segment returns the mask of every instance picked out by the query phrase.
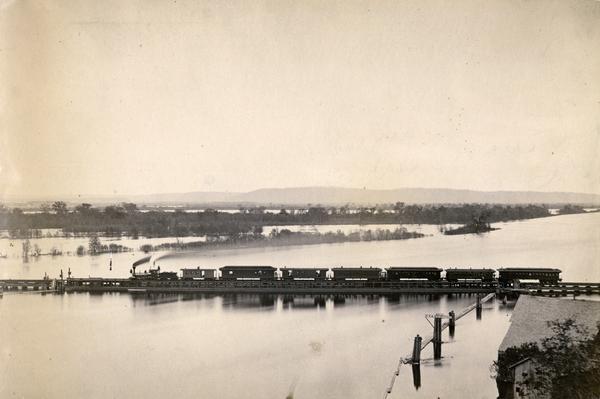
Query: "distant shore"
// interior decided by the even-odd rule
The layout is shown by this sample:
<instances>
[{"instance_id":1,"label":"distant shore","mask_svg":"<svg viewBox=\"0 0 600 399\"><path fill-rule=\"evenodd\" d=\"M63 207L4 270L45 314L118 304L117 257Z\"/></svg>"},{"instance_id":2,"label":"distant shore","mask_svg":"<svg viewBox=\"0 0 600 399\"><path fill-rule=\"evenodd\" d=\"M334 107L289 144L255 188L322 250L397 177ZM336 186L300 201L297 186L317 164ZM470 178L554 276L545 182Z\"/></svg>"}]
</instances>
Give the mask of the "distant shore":
<instances>
[{"instance_id":1,"label":"distant shore","mask_svg":"<svg viewBox=\"0 0 600 399\"><path fill-rule=\"evenodd\" d=\"M310 245L355 242L386 241L403 240L425 237L425 234L414 232L410 232L405 228L398 228L394 230L384 229L368 230L346 234L340 231L336 232L318 233L295 232L285 229L280 231L276 230L267 236L262 235L253 237L247 237L243 239L227 239L205 242L207 241L197 241L185 243L166 243L155 245L145 245L139 248L145 252L150 252L168 250L197 250L204 249L208 250L221 249L250 248L299 245Z\"/></svg>"},{"instance_id":2,"label":"distant shore","mask_svg":"<svg viewBox=\"0 0 600 399\"><path fill-rule=\"evenodd\" d=\"M57 201L49 208L40 213L25 213L18 208L1 208L0 228L8 231L10 238L39 238L43 229L59 229L62 233L77 236L96 234L108 237L128 236L134 239L140 237L227 236L234 240L245 235L254 234L265 226L313 225L420 224L440 225L451 224L468 224L475 218L484 218L488 224L553 216L547 208L539 205L510 206L477 204L445 205L408 205L401 202L378 207L352 209L346 206L338 207L311 206L304 209L282 209L268 213L265 207L241 208L236 213L207 209L193 213L179 210L173 212L159 211L142 212L134 203L126 203L98 208L86 203L70 208L63 202ZM572 207L565 211L571 213L586 212L578 208Z\"/></svg>"}]
</instances>

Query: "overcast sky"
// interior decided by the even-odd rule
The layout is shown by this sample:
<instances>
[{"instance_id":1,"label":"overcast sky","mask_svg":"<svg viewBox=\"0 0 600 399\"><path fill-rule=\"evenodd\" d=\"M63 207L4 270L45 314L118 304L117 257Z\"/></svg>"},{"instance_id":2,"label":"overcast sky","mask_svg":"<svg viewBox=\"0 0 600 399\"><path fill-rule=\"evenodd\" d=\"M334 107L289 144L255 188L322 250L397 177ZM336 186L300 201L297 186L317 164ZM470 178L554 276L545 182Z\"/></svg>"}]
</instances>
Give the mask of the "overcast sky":
<instances>
[{"instance_id":1,"label":"overcast sky","mask_svg":"<svg viewBox=\"0 0 600 399\"><path fill-rule=\"evenodd\" d=\"M86 1L0 1L0 190L2 195L127 194L196 191L246 191L262 187L333 186L378 188L435 187L504 190L600 192L600 1L338 1Z\"/></svg>"}]
</instances>

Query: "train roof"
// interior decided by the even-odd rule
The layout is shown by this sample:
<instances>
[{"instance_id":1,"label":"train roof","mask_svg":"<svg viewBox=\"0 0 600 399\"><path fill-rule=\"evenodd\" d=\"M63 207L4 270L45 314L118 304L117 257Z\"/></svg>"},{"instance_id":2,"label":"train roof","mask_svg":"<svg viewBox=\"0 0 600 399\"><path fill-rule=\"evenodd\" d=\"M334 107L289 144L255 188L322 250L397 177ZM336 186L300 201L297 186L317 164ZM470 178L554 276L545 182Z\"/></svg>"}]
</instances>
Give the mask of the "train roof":
<instances>
[{"instance_id":1,"label":"train roof","mask_svg":"<svg viewBox=\"0 0 600 399\"><path fill-rule=\"evenodd\" d=\"M205 270L216 270L218 269L210 268L204 268L199 267L195 268L182 268L179 270L193 270L195 271L202 270L200 271Z\"/></svg>"},{"instance_id":2,"label":"train roof","mask_svg":"<svg viewBox=\"0 0 600 399\"><path fill-rule=\"evenodd\" d=\"M390 267L385 270L392 271L437 271L441 272L443 269L435 267L399 267L393 266L395 267Z\"/></svg>"},{"instance_id":3,"label":"train roof","mask_svg":"<svg viewBox=\"0 0 600 399\"><path fill-rule=\"evenodd\" d=\"M290 267L286 266L284 267L280 267L280 270L327 270L330 268L328 267Z\"/></svg>"},{"instance_id":4,"label":"train roof","mask_svg":"<svg viewBox=\"0 0 600 399\"><path fill-rule=\"evenodd\" d=\"M498 271L511 271L522 272L520 271L529 272L558 272L558 273L562 272L562 270L554 268L526 268L528 267L522 268L514 268L508 267L510 268L499 268Z\"/></svg>"},{"instance_id":5,"label":"train roof","mask_svg":"<svg viewBox=\"0 0 600 399\"><path fill-rule=\"evenodd\" d=\"M446 269L446 272L450 271L451 272L493 272L497 271L495 269L487 268L448 268L450 269Z\"/></svg>"},{"instance_id":6,"label":"train roof","mask_svg":"<svg viewBox=\"0 0 600 399\"><path fill-rule=\"evenodd\" d=\"M381 270L381 268L375 267L345 267L341 266L343 267L337 267L331 268L333 271L338 270Z\"/></svg>"},{"instance_id":7,"label":"train roof","mask_svg":"<svg viewBox=\"0 0 600 399\"><path fill-rule=\"evenodd\" d=\"M272 270L276 270L276 268L272 266L250 265L245 266L243 265L233 265L231 266L224 266L219 269L220 270Z\"/></svg>"}]
</instances>

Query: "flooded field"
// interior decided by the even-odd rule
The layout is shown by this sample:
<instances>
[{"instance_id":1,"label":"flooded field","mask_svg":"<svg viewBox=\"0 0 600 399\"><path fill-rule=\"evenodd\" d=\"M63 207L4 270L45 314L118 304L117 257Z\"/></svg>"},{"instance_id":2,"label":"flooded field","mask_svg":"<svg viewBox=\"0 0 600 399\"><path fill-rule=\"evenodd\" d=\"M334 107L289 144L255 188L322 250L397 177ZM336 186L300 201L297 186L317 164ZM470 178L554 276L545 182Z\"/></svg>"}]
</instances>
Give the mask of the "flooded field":
<instances>
[{"instance_id":1,"label":"flooded field","mask_svg":"<svg viewBox=\"0 0 600 399\"><path fill-rule=\"evenodd\" d=\"M239 296L88 294L47 295L6 293L0 301L0 369L3 381L0 397L161 397L284 398L293 391L294 398L349 398L382 397L400 356L409 354L415 334L430 335L431 329L423 315L465 308L476 299L468 296L330 297ZM163 254L157 261L163 270L177 271L180 267L218 267L228 264L259 264L307 266L487 266L530 266L562 268L564 281L600 281L599 262L600 214L583 214L498 224L501 230L477 236L444 236L434 231L428 237L413 240L225 250ZM480 320L473 312L459 321L453 338L444 331L443 360L434 363L431 346L423 354L420 385L417 390L410 367L402 368L391 398L496 398L497 392L489 368L496 356L497 348L509 325L511 305L493 301L485 305ZM113 269L109 270L109 256L43 256L25 263L18 255L19 240L2 239L0 250L9 256L0 260L0 271L3 278L54 276L70 267L75 276L128 276L131 262L144 255L138 251L113 255ZM41 238L39 246L61 246L65 253L87 242L84 238L71 239ZM157 240L121 240L120 244L134 247Z\"/></svg>"}]
</instances>

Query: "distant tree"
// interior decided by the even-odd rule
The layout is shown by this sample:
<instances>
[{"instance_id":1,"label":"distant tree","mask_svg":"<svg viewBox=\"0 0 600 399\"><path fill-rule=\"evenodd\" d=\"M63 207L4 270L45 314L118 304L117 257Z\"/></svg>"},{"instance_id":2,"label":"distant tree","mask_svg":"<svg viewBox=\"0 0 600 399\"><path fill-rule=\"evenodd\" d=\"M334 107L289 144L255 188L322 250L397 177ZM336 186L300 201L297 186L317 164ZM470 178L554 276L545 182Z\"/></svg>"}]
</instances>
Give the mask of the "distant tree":
<instances>
[{"instance_id":1,"label":"distant tree","mask_svg":"<svg viewBox=\"0 0 600 399\"><path fill-rule=\"evenodd\" d=\"M40 209L42 213L46 214L50 213L51 209L52 209L50 204L46 203L42 203L40 206Z\"/></svg>"},{"instance_id":2,"label":"distant tree","mask_svg":"<svg viewBox=\"0 0 600 399\"><path fill-rule=\"evenodd\" d=\"M26 259L28 258L30 252L31 246L31 244L29 239L27 239L22 242L22 257Z\"/></svg>"},{"instance_id":3,"label":"distant tree","mask_svg":"<svg viewBox=\"0 0 600 399\"><path fill-rule=\"evenodd\" d=\"M101 252L102 247L101 242L98 236L94 234L94 235L90 236L89 238L88 245L88 249L89 253L93 255Z\"/></svg>"},{"instance_id":4,"label":"distant tree","mask_svg":"<svg viewBox=\"0 0 600 399\"><path fill-rule=\"evenodd\" d=\"M404 208L404 202L396 202L393 208L393 209L396 214L400 214L401 213L403 208Z\"/></svg>"},{"instance_id":5,"label":"distant tree","mask_svg":"<svg viewBox=\"0 0 600 399\"><path fill-rule=\"evenodd\" d=\"M255 226L253 226L252 231L253 235L257 236L261 236L263 232L263 227L259 225Z\"/></svg>"},{"instance_id":6,"label":"distant tree","mask_svg":"<svg viewBox=\"0 0 600 399\"><path fill-rule=\"evenodd\" d=\"M127 213L134 213L138 211L138 208L136 204L134 203L123 202L122 204L121 202L121 206L125 211Z\"/></svg>"},{"instance_id":7,"label":"distant tree","mask_svg":"<svg viewBox=\"0 0 600 399\"><path fill-rule=\"evenodd\" d=\"M308 210L307 215L309 216L310 220L316 222L320 222L326 219L327 219L328 214L326 209L322 207L314 206L316 207L310 207Z\"/></svg>"},{"instance_id":8,"label":"distant tree","mask_svg":"<svg viewBox=\"0 0 600 399\"><path fill-rule=\"evenodd\" d=\"M85 215L90 213L91 208L92 210L92 205L88 203L83 203L81 204L76 206L74 210L77 213Z\"/></svg>"},{"instance_id":9,"label":"distant tree","mask_svg":"<svg viewBox=\"0 0 600 399\"><path fill-rule=\"evenodd\" d=\"M68 211L67 204L63 201L55 201L52 205L52 209L56 214L61 215L66 214Z\"/></svg>"},{"instance_id":10,"label":"distant tree","mask_svg":"<svg viewBox=\"0 0 600 399\"><path fill-rule=\"evenodd\" d=\"M79 256L83 256L85 253L85 247L83 245L79 245L77 248L76 253Z\"/></svg>"},{"instance_id":11,"label":"distant tree","mask_svg":"<svg viewBox=\"0 0 600 399\"><path fill-rule=\"evenodd\" d=\"M41 249L37 243L33 245L33 249L32 254L33 256L37 256L41 255Z\"/></svg>"},{"instance_id":12,"label":"distant tree","mask_svg":"<svg viewBox=\"0 0 600 399\"><path fill-rule=\"evenodd\" d=\"M251 213L259 215L261 215L265 213L266 207L264 206L258 206L260 207L255 207L251 209Z\"/></svg>"},{"instance_id":13,"label":"distant tree","mask_svg":"<svg viewBox=\"0 0 600 399\"><path fill-rule=\"evenodd\" d=\"M112 205L110 206L106 206L104 209L104 213L107 217L115 219L123 218L125 216L125 212L123 208L119 206Z\"/></svg>"}]
</instances>

